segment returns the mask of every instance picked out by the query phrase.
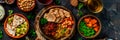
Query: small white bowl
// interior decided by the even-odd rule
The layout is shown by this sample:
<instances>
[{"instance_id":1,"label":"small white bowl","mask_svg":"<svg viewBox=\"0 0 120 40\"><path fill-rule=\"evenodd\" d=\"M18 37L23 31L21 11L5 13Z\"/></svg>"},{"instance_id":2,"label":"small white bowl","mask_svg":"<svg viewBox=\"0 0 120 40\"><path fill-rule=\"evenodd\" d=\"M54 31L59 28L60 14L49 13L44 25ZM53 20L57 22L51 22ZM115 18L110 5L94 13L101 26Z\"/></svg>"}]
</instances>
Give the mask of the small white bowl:
<instances>
[{"instance_id":1,"label":"small white bowl","mask_svg":"<svg viewBox=\"0 0 120 40\"><path fill-rule=\"evenodd\" d=\"M0 5L0 20L2 20L3 19L5 15L5 11L2 5Z\"/></svg>"}]
</instances>

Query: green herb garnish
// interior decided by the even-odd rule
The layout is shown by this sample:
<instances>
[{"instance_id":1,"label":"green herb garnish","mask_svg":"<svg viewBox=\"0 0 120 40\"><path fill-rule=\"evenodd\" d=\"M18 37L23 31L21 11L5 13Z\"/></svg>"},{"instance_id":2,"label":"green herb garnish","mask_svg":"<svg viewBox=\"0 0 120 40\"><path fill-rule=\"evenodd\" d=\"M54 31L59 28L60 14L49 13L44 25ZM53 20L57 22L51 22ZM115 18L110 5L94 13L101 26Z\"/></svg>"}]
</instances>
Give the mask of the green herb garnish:
<instances>
[{"instance_id":1,"label":"green herb garnish","mask_svg":"<svg viewBox=\"0 0 120 40\"><path fill-rule=\"evenodd\" d=\"M34 19L35 15L34 16L31 12L27 17L29 19Z\"/></svg>"},{"instance_id":2,"label":"green herb garnish","mask_svg":"<svg viewBox=\"0 0 120 40\"><path fill-rule=\"evenodd\" d=\"M8 10L9 15L11 15L13 12L13 10Z\"/></svg>"},{"instance_id":3,"label":"green herb garnish","mask_svg":"<svg viewBox=\"0 0 120 40\"><path fill-rule=\"evenodd\" d=\"M80 10L83 6L83 4L81 3L78 4L78 9Z\"/></svg>"},{"instance_id":4,"label":"green herb garnish","mask_svg":"<svg viewBox=\"0 0 120 40\"><path fill-rule=\"evenodd\" d=\"M55 4L60 5L60 0L55 0Z\"/></svg>"},{"instance_id":5,"label":"green herb garnish","mask_svg":"<svg viewBox=\"0 0 120 40\"><path fill-rule=\"evenodd\" d=\"M30 34L32 37L36 37L36 33L34 29L32 29L31 31L30 29Z\"/></svg>"},{"instance_id":6,"label":"green herb garnish","mask_svg":"<svg viewBox=\"0 0 120 40\"><path fill-rule=\"evenodd\" d=\"M82 11L80 10L83 6L82 2L81 4L80 2L78 5L78 12L79 16L83 15Z\"/></svg>"},{"instance_id":7,"label":"green herb garnish","mask_svg":"<svg viewBox=\"0 0 120 40\"><path fill-rule=\"evenodd\" d=\"M26 17L29 19L32 17L29 15Z\"/></svg>"},{"instance_id":8,"label":"green herb garnish","mask_svg":"<svg viewBox=\"0 0 120 40\"><path fill-rule=\"evenodd\" d=\"M78 12L79 16L83 15L82 11L79 10Z\"/></svg>"},{"instance_id":9,"label":"green herb garnish","mask_svg":"<svg viewBox=\"0 0 120 40\"><path fill-rule=\"evenodd\" d=\"M0 30L0 38L2 38L3 37L2 30Z\"/></svg>"},{"instance_id":10,"label":"green herb garnish","mask_svg":"<svg viewBox=\"0 0 120 40\"><path fill-rule=\"evenodd\" d=\"M63 29L62 29L61 33L64 34L65 33L67 29L65 28Z\"/></svg>"},{"instance_id":11,"label":"green herb garnish","mask_svg":"<svg viewBox=\"0 0 120 40\"><path fill-rule=\"evenodd\" d=\"M40 24L46 24L48 22L47 19L43 18L40 19Z\"/></svg>"}]
</instances>

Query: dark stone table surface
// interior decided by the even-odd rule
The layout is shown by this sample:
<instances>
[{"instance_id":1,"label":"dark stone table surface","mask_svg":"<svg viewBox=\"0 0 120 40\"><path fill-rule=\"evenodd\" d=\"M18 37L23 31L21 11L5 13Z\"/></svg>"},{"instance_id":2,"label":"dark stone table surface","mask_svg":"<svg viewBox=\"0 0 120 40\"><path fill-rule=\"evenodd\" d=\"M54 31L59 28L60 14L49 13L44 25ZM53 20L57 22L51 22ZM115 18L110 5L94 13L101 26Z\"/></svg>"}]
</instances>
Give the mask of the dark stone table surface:
<instances>
[{"instance_id":1,"label":"dark stone table surface","mask_svg":"<svg viewBox=\"0 0 120 40\"><path fill-rule=\"evenodd\" d=\"M83 15L90 14L97 16L100 20L102 24L102 29L99 35L95 38L93 39L98 40L99 40L103 39L101 40L106 39L106 40L109 39L116 40L120 40L120 0L102 0L102 1L104 5L104 7L101 13L97 14L92 14L94 13L88 12L90 11L86 9L88 8L84 6L81 10L83 13ZM32 14L34 18L29 19L30 27L30 29L33 29L34 27L33 23L34 25L34 20L36 19L34 19L37 14L41 9L45 7L46 6L36 3L36 4L35 8L30 12L27 12L27 13L20 10L18 8L16 4L16 1L14 4L10 5L3 3L2 5L5 9L6 13L4 19L1 21L0 22L2 25L4 22L4 21L8 15L8 10L14 10L14 13L17 13L15 12L20 13L26 16L27 18L27 16ZM81 19L81 16L78 16L77 12L78 12L77 8L73 7L69 4L69 0L60 0L61 4L60 5L65 7L71 10L74 16L75 16L76 21L77 23L80 17ZM75 30L75 34L73 34L73 37L69 40L78 40L80 38L84 40L88 40L90 39L86 39L82 37L78 34L77 28L75 28L76 32ZM0 26L0 30L2 30L3 32L3 38L1 39L0 40L9 40L13 38L11 38L7 35L6 34L4 31L3 27L3 26L4 25ZM25 40L25 37L29 37L28 34L26 36L20 39L16 39L19 40ZM34 40L35 36L34 38L31 38L31 40Z\"/></svg>"}]
</instances>

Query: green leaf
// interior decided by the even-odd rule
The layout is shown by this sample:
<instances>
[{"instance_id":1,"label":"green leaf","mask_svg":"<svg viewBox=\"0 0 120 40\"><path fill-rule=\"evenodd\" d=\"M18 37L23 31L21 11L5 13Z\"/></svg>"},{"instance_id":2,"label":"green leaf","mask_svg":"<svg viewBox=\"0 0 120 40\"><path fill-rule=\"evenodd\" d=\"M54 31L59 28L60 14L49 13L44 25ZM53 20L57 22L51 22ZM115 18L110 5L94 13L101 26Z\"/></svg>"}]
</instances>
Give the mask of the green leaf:
<instances>
[{"instance_id":1,"label":"green leaf","mask_svg":"<svg viewBox=\"0 0 120 40\"><path fill-rule=\"evenodd\" d=\"M78 11L79 16L82 16L83 15L82 11Z\"/></svg>"},{"instance_id":2,"label":"green leaf","mask_svg":"<svg viewBox=\"0 0 120 40\"><path fill-rule=\"evenodd\" d=\"M55 4L60 5L60 0L55 0Z\"/></svg>"},{"instance_id":3,"label":"green leaf","mask_svg":"<svg viewBox=\"0 0 120 40\"><path fill-rule=\"evenodd\" d=\"M13 10L8 10L9 15L11 15L13 12Z\"/></svg>"},{"instance_id":4,"label":"green leaf","mask_svg":"<svg viewBox=\"0 0 120 40\"><path fill-rule=\"evenodd\" d=\"M85 22L81 21L80 24L80 26L84 26L85 24Z\"/></svg>"},{"instance_id":5,"label":"green leaf","mask_svg":"<svg viewBox=\"0 0 120 40\"><path fill-rule=\"evenodd\" d=\"M37 36L36 35L36 33L34 29L30 30L30 35L33 37Z\"/></svg>"},{"instance_id":6,"label":"green leaf","mask_svg":"<svg viewBox=\"0 0 120 40\"><path fill-rule=\"evenodd\" d=\"M2 31L0 29L0 34L2 34Z\"/></svg>"},{"instance_id":7,"label":"green leaf","mask_svg":"<svg viewBox=\"0 0 120 40\"><path fill-rule=\"evenodd\" d=\"M66 28L62 29L61 33L64 34L66 32Z\"/></svg>"},{"instance_id":8,"label":"green leaf","mask_svg":"<svg viewBox=\"0 0 120 40\"><path fill-rule=\"evenodd\" d=\"M34 19L35 17L36 16L31 13L30 12L27 16L28 19Z\"/></svg>"},{"instance_id":9,"label":"green leaf","mask_svg":"<svg viewBox=\"0 0 120 40\"><path fill-rule=\"evenodd\" d=\"M29 15L26 17L29 19L32 17Z\"/></svg>"},{"instance_id":10,"label":"green leaf","mask_svg":"<svg viewBox=\"0 0 120 40\"><path fill-rule=\"evenodd\" d=\"M83 6L83 3L79 3L78 6L79 11Z\"/></svg>"},{"instance_id":11,"label":"green leaf","mask_svg":"<svg viewBox=\"0 0 120 40\"><path fill-rule=\"evenodd\" d=\"M0 38L2 38L3 37L2 30L0 30Z\"/></svg>"},{"instance_id":12,"label":"green leaf","mask_svg":"<svg viewBox=\"0 0 120 40\"><path fill-rule=\"evenodd\" d=\"M0 38L4 37L2 36L4 35L0 35Z\"/></svg>"}]
</instances>

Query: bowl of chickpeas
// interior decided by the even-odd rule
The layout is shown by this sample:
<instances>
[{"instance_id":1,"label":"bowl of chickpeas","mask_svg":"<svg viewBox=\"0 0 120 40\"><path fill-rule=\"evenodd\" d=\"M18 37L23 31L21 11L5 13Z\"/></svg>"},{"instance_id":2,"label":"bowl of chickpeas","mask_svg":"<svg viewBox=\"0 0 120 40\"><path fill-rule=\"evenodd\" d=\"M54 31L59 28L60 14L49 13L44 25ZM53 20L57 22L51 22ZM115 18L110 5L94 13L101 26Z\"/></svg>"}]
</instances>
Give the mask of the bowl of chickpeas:
<instances>
[{"instance_id":1,"label":"bowl of chickpeas","mask_svg":"<svg viewBox=\"0 0 120 40\"><path fill-rule=\"evenodd\" d=\"M28 12L34 9L35 5L35 2L37 1L33 0L17 0L17 5L19 9L25 12Z\"/></svg>"}]
</instances>

